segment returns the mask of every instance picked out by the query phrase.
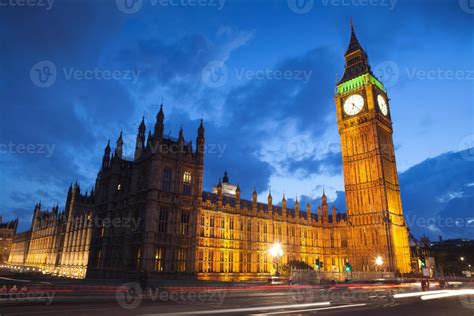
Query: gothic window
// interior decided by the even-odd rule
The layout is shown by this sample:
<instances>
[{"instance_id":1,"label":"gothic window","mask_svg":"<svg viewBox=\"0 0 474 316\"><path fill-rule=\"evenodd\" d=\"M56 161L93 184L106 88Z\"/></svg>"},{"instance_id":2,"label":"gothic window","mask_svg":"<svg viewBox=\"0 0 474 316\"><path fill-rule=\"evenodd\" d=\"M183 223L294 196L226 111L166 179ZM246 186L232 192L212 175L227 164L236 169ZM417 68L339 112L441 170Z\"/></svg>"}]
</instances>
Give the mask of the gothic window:
<instances>
[{"instance_id":1,"label":"gothic window","mask_svg":"<svg viewBox=\"0 0 474 316\"><path fill-rule=\"evenodd\" d=\"M232 217L231 216L229 224L230 234L230 239L234 239L234 221Z\"/></svg>"},{"instance_id":2,"label":"gothic window","mask_svg":"<svg viewBox=\"0 0 474 316\"><path fill-rule=\"evenodd\" d=\"M179 233L182 235L187 235L188 231L189 222L190 214L188 213L182 213L181 216L180 229Z\"/></svg>"},{"instance_id":3,"label":"gothic window","mask_svg":"<svg viewBox=\"0 0 474 316\"><path fill-rule=\"evenodd\" d=\"M239 254L239 270L236 272L243 272L243 254L241 251Z\"/></svg>"},{"instance_id":4,"label":"gothic window","mask_svg":"<svg viewBox=\"0 0 474 316\"><path fill-rule=\"evenodd\" d=\"M163 171L162 184L162 190L166 192L170 192L171 190L172 175L172 171L171 168L167 167L165 167Z\"/></svg>"},{"instance_id":5,"label":"gothic window","mask_svg":"<svg viewBox=\"0 0 474 316\"><path fill-rule=\"evenodd\" d=\"M250 241L251 239L251 224L250 220L247 224L247 240Z\"/></svg>"},{"instance_id":6,"label":"gothic window","mask_svg":"<svg viewBox=\"0 0 474 316\"><path fill-rule=\"evenodd\" d=\"M203 252L201 251L199 251L198 258L198 272L203 272Z\"/></svg>"},{"instance_id":7,"label":"gothic window","mask_svg":"<svg viewBox=\"0 0 474 316\"><path fill-rule=\"evenodd\" d=\"M208 272L213 272L213 269L214 255L213 251L209 251L208 256Z\"/></svg>"},{"instance_id":8,"label":"gothic window","mask_svg":"<svg viewBox=\"0 0 474 316\"><path fill-rule=\"evenodd\" d=\"M136 269L139 270L140 268L141 254L141 250L139 246L136 252Z\"/></svg>"},{"instance_id":9,"label":"gothic window","mask_svg":"<svg viewBox=\"0 0 474 316\"><path fill-rule=\"evenodd\" d=\"M163 208L160 210L159 221L159 232L161 233L165 233L167 232L168 220L168 210L167 208Z\"/></svg>"},{"instance_id":10,"label":"gothic window","mask_svg":"<svg viewBox=\"0 0 474 316\"><path fill-rule=\"evenodd\" d=\"M157 248L155 252L155 271L159 272L163 272L164 270L164 248L160 248L162 247L158 248Z\"/></svg>"},{"instance_id":11,"label":"gothic window","mask_svg":"<svg viewBox=\"0 0 474 316\"><path fill-rule=\"evenodd\" d=\"M233 256L233 252L230 252L229 255L228 268L228 272L233 272L233 263L234 259Z\"/></svg>"},{"instance_id":12,"label":"gothic window","mask_svg":"<svg viewBox=\"0 0 474 316\"><path fill-rule=\"evenodd\" d=\"M210 220L210 237L212 237L213 239L214 235L214 228L215 226L214 221L215 223L214 218L215 217L211 217Z\"/></svg>"},{"instance_id":13,"label":"gothic window","mask_svg":"<svg viewBox=\"0 0 474 316\"><path fill-rule=\"evenodd\" d=\"M247 254L247 271L245 272L251 272L252 255L252 254L253 253L249 252Z\"/></svg>"},{"instance_id":14,"label":"gothic window","mask_svg":"<svg viewBox=\"0 0 474 316\"><path fill-rule=\"evenodd\" d=\"M179 248L181 249L178 249L178 272L185 272L186 270L187 251L187 250L183 248Z\"/></svg>"},{"instance_id":15,"label":"gothic window","mask_svg":"<svg viewBox=\"0 0 474 316\"><path fill-rule=\"evenodd\" d=\"M206 217L202 216L200 218L200 236L203 237L204 237L205 233L204 235L205 228L204 230L205 226L205 218Z\"/></svg>"},{"instance_id":16,"label":"gothic window","mask_svg":"<svg viewBox=\"0 0 474 316\"><path fill-rule=\"evenodd\" d=\"M262 272L268 273L268 256L265 254L263 254L263 267L264 271Z\"/></svg>"},{"instance_id":17,"label":"gothic window","mask_svg":"<svg viewBox=\"0 0 474 316\"><path fill-rule=\"evenodd\" d=\"M221 225L221 226L219 230L220 232L220 238L224 239L225 237L225 219L223 218L220 219Z\"/></svg>"},{"instance_id":18,"label":"gothic window","mask_svg":"<svg viewBox=\"0 0 474 316\"><path fill-rule=\"evenodd\" d=\"M185 171L183 175L183 194L188 195L192 194L191 193L191 181L192 179L191 174L189 171Z\"/></svg>"},{"instance_id":19,"label":"gothic window","mask_svg":"<svg viewBox=\"0 0 474 316\"><path fill-rule=\"evenodd\" d=\"M224 254L223 250L220 254L220 268L219 272L224 272Z\"/></svg>"}]
</instances>

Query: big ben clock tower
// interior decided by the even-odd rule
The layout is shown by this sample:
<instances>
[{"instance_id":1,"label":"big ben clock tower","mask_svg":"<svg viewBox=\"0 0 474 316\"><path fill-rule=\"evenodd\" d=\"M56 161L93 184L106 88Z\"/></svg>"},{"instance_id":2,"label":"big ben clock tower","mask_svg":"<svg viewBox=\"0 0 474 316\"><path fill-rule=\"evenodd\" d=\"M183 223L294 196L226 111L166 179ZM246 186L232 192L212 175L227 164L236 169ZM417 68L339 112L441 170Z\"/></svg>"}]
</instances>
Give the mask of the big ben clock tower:
<instances>
[{"instance_id":1,"label":"big ben clock tower","mask_svg":"<svg viewBox=\"0 0 474 316\"><path fill-rule=\"evenodd\" d=\"M403 215L392 135L391 109L387 92L382 83L372 74L366 52L361 47L351 22L351 39L345 55L345 72L337 86L335 99L338 125L341 142L346 200L347 219L350 239L348 253L354 271L385 271L406 273L410 271L410 254L408 238L408 230Z\"/></svg>"}]
</instances>

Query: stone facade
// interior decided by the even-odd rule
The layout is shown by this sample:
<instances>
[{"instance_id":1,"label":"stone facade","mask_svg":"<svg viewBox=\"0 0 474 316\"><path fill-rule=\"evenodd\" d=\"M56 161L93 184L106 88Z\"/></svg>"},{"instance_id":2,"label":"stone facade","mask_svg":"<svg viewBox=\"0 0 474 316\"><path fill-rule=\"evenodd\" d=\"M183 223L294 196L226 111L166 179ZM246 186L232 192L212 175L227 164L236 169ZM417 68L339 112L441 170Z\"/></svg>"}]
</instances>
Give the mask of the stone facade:
<instances>
[{"instance_id":1,"label":"stone facade","mask_svg":"<svg viewBox=\"0 0 474 316\"><path fill-rule=\"evenodd\" d=\"M287 208L285 196L275 204L270 193L266 203L258 203L255 189L251 201L242 199L239 185L231 184L227 172L211 192L203 192L205 133L203 121L198 127L195 145L185 139L182 128L177 138L164 135L164 113L162 104L153 127L147 134L144 120L139 124L133 159L123 156L124 140L120 133L113 153L109 142L106 146L93 193L81 195L78 184L70 188L64 213L56 207L50 212L43 212L40 205L36 206L30 231L14 240L10 259L11 263L20 262L62 275L75 277L108 278L136 277L146 272L160 278L182 278L195 277L206 280L244 280L265 279L276 269L268 248L277 241L284 251L279 263L284 264L293 260L302 261L313 267L317 261L324 263L321 272L342 274L346 263L350 263L354 271L363 274L386 271L406 273L410 271L410 257L407 227L403 217L392 136L392 127L386 89L371 72L367 55L361 47L352 28L351 40L345 56L346 62L345 73L337 86L335 98L338 127L341 139L347 214L338 214L334 207L330 208L325 193L317 210L312 210L309 204L301 208L297 200L293 208ZM380 265L374 264L376 256Z\"/></svg>"},{"instance_id":2,"label":"stone facade","mask_svg":"<svg viewBox=\"0 0 474 316\"><path fill-rule=\"evenodd\" d=\"M94 193L81 195L79 186L77 183L69 188L65 211L60 211L58 205L51 210L43 210L40 202L36 204L34 211L30 230L19 234L14 237L8 263L12 265L23 265L29 267L34 267L46 272L63 276L81 278L85 276L88 260L92 221L92 211L94 203Z\"/></svg>"},{"instance_id":3,"label":"stone facade","mask_svg":"<svg viewBox=\"0 0 474 316\"><path fill-rule=\"evenodd\" d=\"M12 241L16 232L17 227L18 223L18 219L5 223L4 224L1 216L0 219L0 264L8 261L9 256L11 249Z\"/></svg>"},{"instance_id":4,"label":"stone facade","mask_svg":"<svg viewBox=\"0 0 474 316\"><path fill-rule=\"evenodd\" d=\"M408 229L403 216L398 177L392 136L393 132L387 91L380 81L372 74L367 55L361 46L352 27L350 44L345 55L346 65L343 78L338 84L335 97L338 128L340 134L346 198L346 208L348 224L348 234L350 235L349 256L354 269L358 271L371 271L381 268L374 265L374 256L380 256L387 270L404 273L410 272L410 251L408 239Z\"/></svg>"}]
</instances>

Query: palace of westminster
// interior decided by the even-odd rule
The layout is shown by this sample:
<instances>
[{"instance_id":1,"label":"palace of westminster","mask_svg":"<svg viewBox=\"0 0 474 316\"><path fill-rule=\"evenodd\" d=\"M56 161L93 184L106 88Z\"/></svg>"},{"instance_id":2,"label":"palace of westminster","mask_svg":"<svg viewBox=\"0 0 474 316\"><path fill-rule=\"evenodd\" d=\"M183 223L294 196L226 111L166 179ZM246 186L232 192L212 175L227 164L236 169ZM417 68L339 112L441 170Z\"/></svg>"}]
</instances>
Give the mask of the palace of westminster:
<instances>
[{"instance_id":1,"label":"palace of westminster","mask_svg":"<svg viewBox=\"0 0 474 316\"><path fill-rule=\"evenodd\" d=\"M177 139L164 136L164 113L161 105L153 130L147 133L144 121L138 126L134 159L125 159L121 134L114 150L107 143L93 192L83 193L77 183L70 186L64 209L43 210L40 203L35 207L30 230L13 236L7 264L12 265L33 267L46 272L68 277L113 278L134 277L144 272L153 277L174 278L190 277L205 280L253 280L266 278L275 271L274 260L268 250L277 241L283 248L282 265L292 260L304 262L313 267L317 261L324 263L321 271L343 273L345 264L350 263L354 272L369 273L381 270L393 273L409 273L411 269L408 229L403 216L392 136L392 123L387 93L382 83L372 73L366 53L359 43L352 26L350 42L345 55L345 72L336 88L335 99L338 129L340 134L346 199L346 214L339 214L334 207L329 207L325 194L316 210L312 210L309 204L300 206L297 199L293 208L287 208L285 196L277 203L269 193L266 203L258 203L255 188L251 200L241 199L240 187L230 183L227 173L209 193L203 190L205 131L202 120L198 128L195 145L185 140L181 129ZM384 260L381 267L374 263L376 256Z\"/></svg>"}]
</instances>

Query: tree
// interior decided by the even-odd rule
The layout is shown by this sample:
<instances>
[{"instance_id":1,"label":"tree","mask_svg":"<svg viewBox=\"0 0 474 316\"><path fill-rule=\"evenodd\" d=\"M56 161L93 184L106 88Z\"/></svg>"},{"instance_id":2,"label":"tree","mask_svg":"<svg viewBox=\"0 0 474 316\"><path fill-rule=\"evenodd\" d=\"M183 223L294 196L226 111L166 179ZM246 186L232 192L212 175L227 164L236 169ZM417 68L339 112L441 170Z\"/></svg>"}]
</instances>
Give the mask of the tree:
<instances>
[{"instance_id":1,"label":"tree","mask_svg":"<svg viewBox=\"0 0 474 316\"><path fill-rule=\"evenodd\" d=\"M420 246L424 249L426 249L430 247L431 246L431 242L428 236L424 235L420 238L419 242Z\"/></svg>"}]
</instances>

